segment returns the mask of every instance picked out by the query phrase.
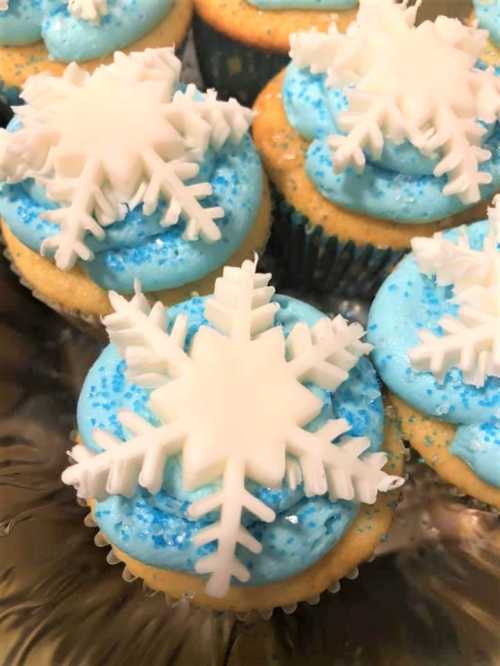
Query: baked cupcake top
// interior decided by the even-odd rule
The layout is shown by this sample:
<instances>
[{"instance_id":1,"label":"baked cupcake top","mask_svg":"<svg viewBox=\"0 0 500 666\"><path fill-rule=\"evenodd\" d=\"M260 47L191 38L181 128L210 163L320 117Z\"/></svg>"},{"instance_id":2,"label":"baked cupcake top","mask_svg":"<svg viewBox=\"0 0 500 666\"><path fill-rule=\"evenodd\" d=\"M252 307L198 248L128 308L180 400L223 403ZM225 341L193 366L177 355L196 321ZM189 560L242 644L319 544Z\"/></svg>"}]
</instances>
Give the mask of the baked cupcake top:
<instances>
[{"instance_id":1,"label":"baked cupcake top","mask_svg":"<svg viewBox=\"0 0 500 666\"><path fill-rule=\"evenodd\" d=\"M31 44L43 39L50 56L55 60L61 62L81 62L105 56L130 45L145 35L165 18L173 6L173 0L100 0L0 0L0 45L7 46Z\"/></svg>"},{"instance_id":2,"label":"baked cupcake top","mask_svg":"<svg viewBox=\"0 0 500 666\"><path fill-rule=\"evenodd\" d=\"M411 7L393 0L361 0L357 21L342 35L333 23L328 33L309 32L293 34L291 40L292 63L288 68L283 87L283 101L289 122L302 136L311 141L306 160L307 174L321 194L334 203L378 218L406 224L432 222L460 212L474 203L491 197L500 187L500 80L492 70L477 69L475 65L487 39L487 32L463 25L459 21L442 16L416 26L418 3Z\"/></svg>"},{"instance_id":3,"label":"baked cupcake top","mask_svg":"<svg viewBox=\"0 0 500 666\"><path fill-rule=\"evenodd\" d=\"M500 196L495 207L489 210L489 219L429 238L415 238L412 244L414 252L404 259L382 286L371 308L368 329L369 340L375 347L373 358L380 375L392 392L421 412L458 426L449 450L467 463L480 478L497 488L500 484Z\"/></svg>"},{"instance_id":4,"label":"baked cupcake top","mask_svg":"<svg viewBox=\"0 0 500 666\"><path fill-rule=\"evenodd\" d=\"M495 0L473 0L475 14L480 27L488 31L491 39L496 46L500 46L500 4Z\"/></svg>"},{"instance_id":5,"label":"baked cupcake top","mask_svg":"<svg viewBox=\"0 0 500 666\"><path fill-rule=\"evenodd\" d=\"M379 492L399 487L404 480L381 471L388 457L381 450L383 438L383 406L374 370L365 356L372 348L362 340L364 332L360 324L349 324L340 315L331 320L304 303L285 297L275 297L269 275L258 274L254 263L248 260L240 268L226 267L209 299L195 298L166 311L160 302L151 307L139 289L130 302L115 293L109 296L115 312L104 319L112 344L102 353L84 383L78 406L78 427L82 443L73 449L74 464L63 473L63 482L76 486L81 497L97 499L96 522L115 545L144 562L162 568L209 575L208 594L223 597L232 580L257 585L288 577L308 567L335 545L357 513L359 502L374 503Z\"/></svg>"},{"instance_id":6,"label":"baked cupcake top","mask_svg":"<svg viewBox=\"0 0 500 666\"><path fill-rule=\"evenodd\" d=\"M313 10L337 10L349 9L357 6L359 0L248 0L249 4L253 5L261 9L268 10L285 10L290 9Z\"/></svg>"},{"instance_id":7,"label":"baked cupcake top","mask_svg":"<svg viewBox=\"0 0 500 666\"><path fill-rule=\"evenodd\" d=\"M115 54L113 64L100 67L90 75L74 64L68 65L62 78L42 74L30 79L22 92L26 104L16 108L16 114L7 131L0 131L0 213L16 237L32 249L54 257L57 267L66 271L78 263L100 287L133 293L134 278L140 279L145 291L172 288L197 280L224 264L245 239L257 216L262 196L262 168L248 131L253 114L233 100L220 102L214 90L202 95L192 84L184 88L179 82L181 64L170 48L128 54Z\"/></svg>"}]
</instances>

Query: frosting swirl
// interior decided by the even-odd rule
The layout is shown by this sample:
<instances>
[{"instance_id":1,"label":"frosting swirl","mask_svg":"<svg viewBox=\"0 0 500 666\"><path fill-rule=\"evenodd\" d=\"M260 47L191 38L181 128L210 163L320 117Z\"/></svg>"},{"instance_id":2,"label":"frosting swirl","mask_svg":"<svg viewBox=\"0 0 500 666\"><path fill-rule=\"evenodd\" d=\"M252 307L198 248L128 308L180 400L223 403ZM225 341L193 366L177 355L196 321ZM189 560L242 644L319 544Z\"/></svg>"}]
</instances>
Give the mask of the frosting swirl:
<instances>
[{"instance_id":1,"label":"frosting swirl","mask_svg":"<svg viewBox=\"0 0 500 666\"><path fill-rule=\"evenodd\" d=\"M4 11L0 11L0 45L9 46L32 44L42 39L51 57L58 62L82 62L105 56L128 46L142 37L155 27L169 12L173 5L172 0L159 1L155 0L108 0L106 13L99 22L84 20L72 14L66 0L9 0L8 8Z\"/></svg>"}]
</instances>

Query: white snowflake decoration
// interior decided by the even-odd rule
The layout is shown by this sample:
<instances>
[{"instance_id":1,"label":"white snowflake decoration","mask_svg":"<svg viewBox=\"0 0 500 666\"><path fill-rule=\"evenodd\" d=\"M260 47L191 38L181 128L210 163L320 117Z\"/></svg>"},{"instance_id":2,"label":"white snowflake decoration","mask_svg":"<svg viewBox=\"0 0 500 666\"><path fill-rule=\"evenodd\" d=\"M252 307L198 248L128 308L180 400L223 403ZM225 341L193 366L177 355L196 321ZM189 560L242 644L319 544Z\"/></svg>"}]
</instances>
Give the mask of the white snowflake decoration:
<instances>
[{"instance_id":1,"label":"white snowflake decoration","mask_svg":"<svg viewBox=\"0 0 500 666\"><path fill-rule=\"evenodd\" d=\"M210 575L207 593L222 597L227 591L232 577L247 582L251 574L235 554L238 544L258 554L262 545L241 525L244 509L266 523L275 520L274 512L245 488L245 479L251 479L265 487L278 488L287 475L293 487L303 480L306 496L329 494L330 498L374 503L378 494L400 486L404 480L381 471L387 459L385 452L366 454L370 441L364 437L347 437L331 444L350 430L345 419L331 419L315 433L303 428L321 413L322 401L303 384L310 381L333 392L371 346L361 341L364 331L359 324L349 324L341 317L321 320L311 328L297 323L286 340L282 328L273 324L279 306L271 301L275 289L269 286L270 275L257 274L254 262L246 261L241 268L225 268L223 277L217 280L213 297L207 301L205 315L214 328L203 326L198 329L189 351L185 350L187 319L178 315L169 334L165 330L165 310L160 302L151 307L139 290L130 302L116 293L109 294L115 312L103 320L112 339L126 361L129 380L152 390L148 406L161 423L157 428L130 411L119 413L119 420L131 436L125 443L106 432L96 431L93 437L105 451L97 455L80 445L71 451L76 464L64 471L63 482L76 486L81 497L102 499L111 494L132 495L138 484L155 494L161 489L166 459L182 450L183 484L188 491L221 479L221 489L191 505L190 516L196 520L220 508L219 520L194 536L197 546L217 541L217 552L198 561L196 572Z\"/></svg>"},{"instance_id":2,"label":"white snowflake decoration","mask_svg":"<svg viewBox=\"0 0 500 666\"><path fill-rule=\"evenodd\" d=\"M166 227L177 224L182 216L187 220L185 238L191 241L200 238L209 243L219 241L221 234L215 220L225 214L220 207L203 207L200 201L212 193L212 186L207 182L185 183L198 175L200 162L209 146L218 151L228 140L239 142L248 130L253 114L235 101L219 101L213 90L202 96L192 84L183 92L177 91L181 66L171 47L126 55L115 52L113 64L100 67L91 75L74 63L68 66L61 78L43 74L30 78L22 94L27 103L15 109L23 127L15 132L0 131L0 178L12 184L32 177L45 188L49 197L60 205L43 216L60 226L60 232L43 243L42 253L55 250L55 262L60 269L69 270L78 259L90 260L94 257L85 240L89 233L100 239L105 236L105 227L124 218L128 210L142 203L145 215L153 213L162 199L169 203L161 224Z\"/></svg>"},{"instance_id":3,"label":"white snowflake decoration","mask_svg":"<svg viewBox=\"0 0 500 666\"><path fill-rule=\"evenodd\" d=\"M386 138L398 144L407 139L426 156L441 158L434 171L436 178L447 174L448 182L443 191L445 195L457 195L466 205L480 200L480 185L491 183L491 175L480 170L480 165L491 158L491 153L480 145L486 130L478 121L493 123L500 118L500 77L496 77L492 68L486 71L476 69L475 64L487 41L488 32L464 25L457 20L439 16L434 22L426 21L415 28L416 17L421 1L410 7L407 0L398 5L394 0L361 0L357 20L343 35L332 23L328 33L310 32L297 33L291 37L291 57L299 67L308 67L312 73L327 73L327 85L347 87L349 109L338 116L338 126L345 135L333 135L328 138L333 155L334 168L339 172L351 166L361 172L365 166L367 149L375 160L380 158Z\"/></svg>"},{"instance_id":4,"label":"white snowflake decoration","mask_svg":"<svg viewBox=\"0 0 500 666\"><path fill-rule=\"evenodd\" d=\"M94 23L99 23L101 18L108 14L107 0L68 0L67 5L71 14L77 18ZM0 0L0 11L7 11L9 8L9 0Z\"/></svg>"},{"instance_id":5,"label":"white snowflake decoration","mask_svg":"<svg viewBox=\"0 0 500 666\"><path fill-rule=\"evenodd\" d=\"M500 197L496 196L496 205L489 210L490 229L481 250L472 250L466 231L462 231L458 244L444 238L440 232L432 238L414 238L412 244L416 259L422 272L429 276L435 275L437 284L443 286L454 285L454 298L460 307L457 317L444 316L439 323L444 332L442 338L427 330L419 331L421 344L410 351L409 357L416 370L431 371L441 382L449 368L457 367L463 371L464 382L482 388L488 376L500 377L500 252L496 245L500 242Z\"/></svg>"}]
</instances>

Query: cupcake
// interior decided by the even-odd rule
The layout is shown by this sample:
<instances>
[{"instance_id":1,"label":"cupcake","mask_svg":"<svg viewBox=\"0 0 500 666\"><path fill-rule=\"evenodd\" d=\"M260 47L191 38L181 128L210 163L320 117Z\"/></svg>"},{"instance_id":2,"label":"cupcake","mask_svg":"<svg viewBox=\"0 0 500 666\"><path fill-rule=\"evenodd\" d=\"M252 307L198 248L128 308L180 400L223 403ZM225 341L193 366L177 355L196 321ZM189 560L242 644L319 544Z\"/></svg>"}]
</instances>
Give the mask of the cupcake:
<instances>
[{"instance_id":1,"label":"cupcake","mask_svg":"<svg viewBox=\"0 0 500 666\"><path fill-rule=\"evenodd\" d=\"M291 36L292 63L263 89L256 103L257 116L253 128L254 138L275 190L278 214L272 245L287 265L291 282L327 290L351 291L358 296L370 298L387 272L409 247L412 236L432 236L436 231L483 217L489 200L500 187L499 79L491 72L474 68L487 34L443 16L415 27L418 5L410 6L390 0L361 0L357 22L343 35L333 23L328 33L304 32Z\"/></svg>"},{"instance_id":2,"label":"cupcake","mask_svg":"<svg viewBox=\"0 0 500 666\"><path fill-rule=\"evenodd\" d=\"M226 267L210 298L193 298L166 311L159 301L152 307L139 289L130 301L115 293L109 294L114 311L103 320L112 342L95 362L84 383L78 405L79 444L70 452L74 463L63 472L63 482L77 487L78 496L88 502L101 533L97 541L110 543L115 558L126 564L128 577L141 577L150 588L164 592L170 599L188 598L193 605L236 612L267 611L279 606L292 610L299 601L314 599L369 557L388 530L397 496L393 491L402 484L403 455L395 428L384 420L383 402L374 370L366 355L372 348L362 340L364 332L360 324L350 324L339 315L332 320L305 303L289 297L277 297L269 283L271 274L257 274L255 263L248 260L240 267Z\"/></svg>"},{"instance_id":3,"label":"cupcake","mask_svg":"<svg viewBox=\"0 0 500 666\"><path fill-rule=\"evenodd\" d=\"M243 103L251 104L264 84L289 62L288 52L290 34L298 30L316 29L325 31L334 19L339 29L344 30L355 17L358 0L195 0L195 16L193 28L200 69L206 85L218 89L223 96L233 96Z\"/></svg>"},{"instance_id":4,"label":"cupcake","mask_svg":"<svg viewBox=\"0 0 500 666\"><path fill-rule=\"evenodd\" d=\"M7 130L0 131L0 213L4 238L13 267L36 296L63 314L95 323L112 309L106 292L133 293L136 279L157 299L169 304L187 299L194 292L208 294L227 260L240 262L264 248L269 230L270 200L259 158L248 133L252 113L234 101L220 102L214 90L202 95L194 86L179 87L180 64L171 47L130 54L116 53L112 65L101 66L90 75L73 62L61 77L45 74L30 78L22 91L26 104L19 107Z\"/></svg>"},{"instance_id":5,"label":"cupcake","mask_svg":"<svg viewBox=\"0 0 500 666\"><path fill-rule=\"evenodd\" d=\"M77 62L86 70L93 71L97 65L111 61L115 50L135 51L171 45L182 46L189 28L192 15L192 0L121 0L51 0L47 2L27 0L0 0L0 94L11 103L17 103L20 90L28 77L41 72L48 72L62 76L66 63Z\"/></svg>"},{"instance_id":6,"label":"cupcake","mask_svg":"<svg viewBox=\"0 0 500 666\"><path fill-rule=\"evenodd\" d=\"M497 73L500 68L500 3L496 0L473 0L474 11L473 16L473 20L477 21L478 25L489 32L489 39L486 48L481 55L482 60L488 64L497 67Z\"/></svg>"},{"instance_id":7,"label":"cupcake","mask_svg":"<svg viewBox=\"0 0 500 666\"><path fill-rule=\"evenodd\" d=\"M404 437L443 480L458 488L461 492L500 510L500 196L497 205L489 211L489 219L427 238L415 238L412 242L413 252L401 262L381 288L370 310L368 332L369 340L376 347L372 358L389 392L389 400L395 407Z\"/></svg>"}]
</instances>

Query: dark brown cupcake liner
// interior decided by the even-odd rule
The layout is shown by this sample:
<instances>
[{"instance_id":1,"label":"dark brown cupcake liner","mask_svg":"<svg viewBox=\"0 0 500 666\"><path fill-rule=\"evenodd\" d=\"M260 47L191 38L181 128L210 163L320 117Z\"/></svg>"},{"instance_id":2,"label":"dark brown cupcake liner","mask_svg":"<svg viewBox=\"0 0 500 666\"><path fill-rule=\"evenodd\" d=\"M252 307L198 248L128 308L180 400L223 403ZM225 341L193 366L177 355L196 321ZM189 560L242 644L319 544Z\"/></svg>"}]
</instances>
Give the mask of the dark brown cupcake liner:
<instances>
[{"instance_id":1,"label":"dark brown cupcake liner","mask_svg":"<svg viewBox=\"0 0 500 666\"><path fill-rule=\"evenodd\" d=\"M274 217L269 249L272 255L280 265L280 286L287 288L298 288L305 291L317 291L347 298L368 301L372 299L386 277L405 254L405 250L381 249L370 244L360 245L352 241L342 241L336 236L328 234L321 226L314 224L287 202L275 188L273 193Z\"/></svg>"},{"instance_id":2,"label":"dark brown cupcake liner","mask_svg":"<svg viewBox=\"0 0 500 666\"><path fill-rule=\"evenodd\" d=\"M193 25L193 30L199 67L206 87L215 88L221 97L226 99L234 97L243 104L250 106L266 83L276 74L288 64L289 60L288 54L264 50L252 47L233 40L223 33L217 31L195 14Z\"/></svg>"}]
</instances>

